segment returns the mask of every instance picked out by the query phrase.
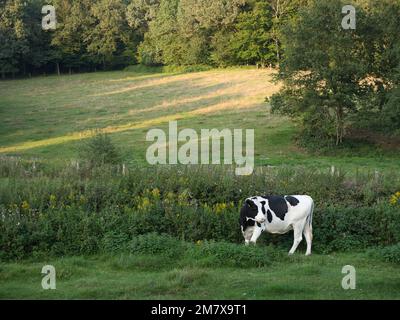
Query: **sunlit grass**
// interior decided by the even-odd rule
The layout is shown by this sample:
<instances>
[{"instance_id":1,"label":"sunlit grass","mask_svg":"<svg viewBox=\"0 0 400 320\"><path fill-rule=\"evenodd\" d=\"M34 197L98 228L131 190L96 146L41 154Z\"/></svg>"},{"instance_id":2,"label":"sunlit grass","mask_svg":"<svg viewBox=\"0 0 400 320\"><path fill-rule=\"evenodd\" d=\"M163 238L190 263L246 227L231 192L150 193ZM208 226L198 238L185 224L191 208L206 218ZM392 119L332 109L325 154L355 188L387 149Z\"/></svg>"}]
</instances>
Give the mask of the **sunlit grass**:
<instances>
[{"instance_id":1,"label":"sunlit grass","mask_svg":"<svg viewBox=\"0 0 400 320\"><path fill-rule=\"evenodd\" d=\"M285 117L270 114L265 98L278 91L280 86L272 82L272 71L259 69L227 69L185 74L168 74L164 73L144 74L129 72L103 72L59 77L55 76L0 82L0 155L13 155L55 161L62 159L73 159L77 157L76 147L82 139L90 137L93 133L93 129L101 129L111 134L113 139L124 152L124 161L146 164L145 159L146 150L150 143L145 140L147 131L153 128L168 129L168 121L178 120L178 128L192 128L198 131L202 129L255 129L255 162L259 165L310 165L330 168L331 164L354 168L387 169L396 170L399 166L399 155L387 153L381 155L376 150L367 154L362 150L347 151L327 156L318 156L310 154L296 146L294 139L298 131L295 125Z\"/></svg>"}]
</instances>

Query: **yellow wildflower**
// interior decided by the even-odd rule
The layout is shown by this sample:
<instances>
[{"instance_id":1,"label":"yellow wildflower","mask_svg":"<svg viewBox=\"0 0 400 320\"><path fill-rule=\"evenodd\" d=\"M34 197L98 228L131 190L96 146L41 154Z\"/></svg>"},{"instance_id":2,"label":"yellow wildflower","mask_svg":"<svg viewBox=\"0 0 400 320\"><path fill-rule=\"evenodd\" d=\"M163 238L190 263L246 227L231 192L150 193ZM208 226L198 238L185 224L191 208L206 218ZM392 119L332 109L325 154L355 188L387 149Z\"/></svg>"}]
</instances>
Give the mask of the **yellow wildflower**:
<instances>
[{"instance_id":1,"label":"yellow wildflower","mask_svg":"<svg viewBox=\"0 0 400 320\"><path fill-rule=\"evenodd\" d=\"M400 205L400 192L396 192L395 194L391 196L390 200L390 204L394 206L395 205L399 203Z\"/></svg>"},{"instance_id":2,"label":"yellow wildflower","mask_svg":"<svg viewBox=\"0 0 400 320\"><path fill-rule=\"evenodd\" d=\"M151 192L154 198L159 198L160 194L160 190L157 188L156 188L151 191L153 192Z\"/></svg>"},{"instance_id":3,"label":"yellow wildflower","mask_svg":"<svg viewBox=\"0 0 400 320\"><path fill-rule=\"evenodd\" d=\"M215 209L216 213L220 213L226 209L227 208L227 204L225 203L218 203L214 206L214 211Z\"/></svg>"},{"instance_id":4,"label":"yellow wildflower","mask_svg":"<svg viewBox=\"0 0 400 320\"><path fill-rule=\"evenodd\" d=\"M137 208L141 210L145 210L150 206L150 202L149 198L145 197L143 197L138 199L139 201Z\"/></svg>"},{"instance_id":5,"label":"yellow wildflower","mask_svg":"<svg viewBox=\"0 0 400 320\"><path fill-rule=\"evenodd\" d=\"M21 209L28 210L30 209L30 207L29 203L25 200L24 202L23 200L21 207L23 208Z\"/></svg>"}]
</instances>

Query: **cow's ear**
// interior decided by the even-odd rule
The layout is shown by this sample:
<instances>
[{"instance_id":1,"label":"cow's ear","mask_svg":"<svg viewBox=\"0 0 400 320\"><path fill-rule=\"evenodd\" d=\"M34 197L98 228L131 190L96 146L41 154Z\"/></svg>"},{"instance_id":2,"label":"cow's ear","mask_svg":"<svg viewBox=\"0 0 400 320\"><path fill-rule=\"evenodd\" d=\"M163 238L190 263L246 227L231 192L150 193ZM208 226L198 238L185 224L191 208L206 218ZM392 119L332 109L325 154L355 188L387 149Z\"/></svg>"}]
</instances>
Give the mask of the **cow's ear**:
<instances>
[{"instance_id":1,"label":"cow's ear","mask_svg":"<svg viewBox=\"0 0 400 320\"><path fill-rule=\"evenodd\" d=\"M257 208L257 207L252 200L248 199L245 200L247 201L245 201L247 205L251 208Z\"/></svg>"}]
</instances>

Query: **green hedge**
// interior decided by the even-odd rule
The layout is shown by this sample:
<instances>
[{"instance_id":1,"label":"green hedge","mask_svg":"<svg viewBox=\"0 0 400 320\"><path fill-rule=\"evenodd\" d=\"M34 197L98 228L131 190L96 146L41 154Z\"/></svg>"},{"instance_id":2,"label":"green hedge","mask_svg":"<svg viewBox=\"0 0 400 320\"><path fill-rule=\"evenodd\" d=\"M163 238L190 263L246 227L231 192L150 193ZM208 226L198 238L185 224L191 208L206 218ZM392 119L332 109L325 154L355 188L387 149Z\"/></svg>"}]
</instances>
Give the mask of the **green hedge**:
<instances>
[{"instance_id":1,"label":"green hedge","mask_svg":"<svg viewBox=\"0 0 400 320\"><path fill-rule=\"evenodd\" d=\"M146 212L126 208L122 210L116 208L94 212L88 212L79 208L50 209L40 213L11 213L1 209L2 218L0 224L0 258L6 259L23 258L32 254L46 253L56 255L91 254L100 251L112 252L126 248L126 245L138 236L152 232L164 233L183 240L194 242L201 240L210 240L243 243L238 221L238 210L227 210L218 214L203 208L187 208L177 206L173 212L159 206ZM315 211L313 224L314 232L314 252L325 252L357 250L379 245L391 245L400 242L400 214L398 209L384 206L353 208L338 207ZM289 249L292 242L292 233L280 236L266 234L261 237L261 243L270 243ZM139 241L135 246L141 246Z\"/></svg>"},{"instance_id":2,"label":"green hedge","mask_svg":"<svg viewBox=\"0 0 400 320\"><path fill-rule=\"evenodd\" d=\"M388 246L400 243L400 206L389 201L399 188L399 176L394 174L377 178L373 175L358 176L332 175L311 170L298 170L286 169L257 172L249 177L237 177L230 170L202 167L188 169L179 167L159 169L130 169L128 175L122 175L118 167L104 167L89 170L82 165L79 170L68 168L56 171L46 167L29 172L29 164L12 165L0 162L0 259L18 259L33 255L47 254L56 255L90 254L102 251L112 252L124 249L141 235L152 233L167 234L178 239L194 242L201 240L225 241L231 243L244 243L238 223L239 210L243 200L250 195L271 193L282 194L309 194L315 199L316 205L313 220L315 252L324 252L358 250L376 246ZM259 242L277 245L289 250L292 243L292 233L278 236L268 234L261 237ZM299 249L304 251L304 242Z\"/></svg>"}]
</instances>

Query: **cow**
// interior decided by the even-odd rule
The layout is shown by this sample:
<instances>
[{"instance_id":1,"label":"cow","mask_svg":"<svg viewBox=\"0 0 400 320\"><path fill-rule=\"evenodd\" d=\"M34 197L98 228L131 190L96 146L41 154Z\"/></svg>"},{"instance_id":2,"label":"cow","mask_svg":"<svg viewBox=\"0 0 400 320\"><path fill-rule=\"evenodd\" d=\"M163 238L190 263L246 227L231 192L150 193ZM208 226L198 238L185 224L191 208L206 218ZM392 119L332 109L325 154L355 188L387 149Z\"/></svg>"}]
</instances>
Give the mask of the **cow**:
<instances>
[{"instance_id":1,"label":"cow","mask_svg":"<svg viewBox=\"0 0 400 320\"><path fill-rule=\"evenodd\" d=\"M313 239L312 230L312 218L314 207L314 202L312 198L306 195L278 196L271 195L269 196L258 196L247 198L240 212L240 217L239 221L246 245L251 243L255 244L260 235L264 231L274 234L284 234L293 229L294 235L294 240L293 245L289 252L289 256L293 254L302 240L303 233L307 243L307 247L306 256L311 255L312 239Z\"/></svg>"}]
</instances>

